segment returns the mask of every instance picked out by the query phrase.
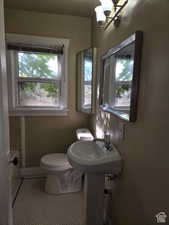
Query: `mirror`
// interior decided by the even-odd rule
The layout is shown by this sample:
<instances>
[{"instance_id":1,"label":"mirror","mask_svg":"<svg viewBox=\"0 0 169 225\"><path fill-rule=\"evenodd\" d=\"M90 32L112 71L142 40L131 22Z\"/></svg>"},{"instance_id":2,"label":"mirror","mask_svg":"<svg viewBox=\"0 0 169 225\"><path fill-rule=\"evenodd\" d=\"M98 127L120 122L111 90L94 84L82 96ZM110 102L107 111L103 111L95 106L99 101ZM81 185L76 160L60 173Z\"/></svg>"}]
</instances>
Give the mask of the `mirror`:
<instances>
[{"instance_id":1,"label":"mirror","mask_svg":"<svg viewBox=\"0 0 169 225\"><path fill-rule=\"evenodd\" d=\"M109 50L103 55L101 59L102 67L101 87L100 106L102 110L109 112L122 119L133 123L136 119L137 100L138 92L139 79L141 59L141 53L143 34L141 31L137 31L137 32L124 41L119 45Z\"/></svg>"},{"instance_id":2,"label":"mirror","mask_svg":"<svg viewBox=\"0 0 169 225\"><path fill-rule=\"evenodd\" d=\"M94 113L95 107L95 93L96 73L96 48L90 48L82 51L77 54L77 111L87 113Z\"/></svg>"}]
</instances>

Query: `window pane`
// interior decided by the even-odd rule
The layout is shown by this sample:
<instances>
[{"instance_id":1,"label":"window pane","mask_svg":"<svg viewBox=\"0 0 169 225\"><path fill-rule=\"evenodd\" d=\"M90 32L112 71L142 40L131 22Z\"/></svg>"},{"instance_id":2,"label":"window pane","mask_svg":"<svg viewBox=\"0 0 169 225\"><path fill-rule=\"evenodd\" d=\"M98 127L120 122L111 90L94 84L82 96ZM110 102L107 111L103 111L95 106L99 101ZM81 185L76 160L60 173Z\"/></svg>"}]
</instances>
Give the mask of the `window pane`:
<instances>
[{"instance_id":1,"label":"window pane","mask_svg":"<svg viewBox=\"0 0 169 225\"><path fill-rule=\"evenodd\" d=\"M91 89L91 84L85 84L84 87L84 102L83 106L87 106L91 105L91 92L92 94Z\"/></svg>"},{"instance_id":2,"label":"window pane","mask_svg":"<svg viewBox=\"0 0 169 225\"><path fill-rule=\"evenodd\" d=\"M59 106L59 85L58 85L54 83L49 83L31 82L19 82L19 105L22 106Z\"/></svg>"},{"instance_id":3,"label":"window pane","mask_svg":"<svg viewBox=\"0 0 169 225\"><path fill-rule=\"evenodd\" d=\"M131 97L130 99L131 93L131 86L126 84L121 84L123 85L117 85L116 88L115 106L116 107L125 107L129 108L130 106L130 101Z\"/></svg>"},{"instance_id":4,"label":"window pane","mask_svg":"<svg viewBox=\"0 0 169 225\"><path fill-rule=\"evenodd\" d=\"M58 78L58 56L56 55L51 54L41 53L18 52L18 56L19 72L19 77L23 77L40 78L50 78L54 79Z\"/></svg>"},{"instance_id":5,"label":"window pane","mask_svg":"<svg viewBox=\"0 0 169 225\"><path fill-rule=\"evenodd\" d=\"M112 92L112 79L111 81L112 77L110 75L111 63L110 65L110 60L109 58L105 60L104 69L104 91L103 100L103 104L107 104L111 103L109 104L113 103L111 101L110 90L109 90L111 87L111 94Z\"/></svg>"},{"instance_id":6,"label":"window pane","mask_svg":"<svg viewBox=\"0 0 169 225\"><path fill-rule=\"evenodd\" d=\"M85 59L84 64L84 81L91 81L92 79L92 61L89 59Z\"/></svg>"},{"instance_id":7,"label":"window pane","mask_svg":"<svg viewBox=\"0 0 169 225\"><path fill-rule=\"evenodd\" d=\"M87 108L91 107L92 90L91 84L92 80L92 52L90 50L86 50L85 54L84 52L84 57L83 72L84 70L83 75L83 105L84 109L85 107Z\"/></svg>"},{"instance_id":8,"label":"window pane","mask_svg":"<svg viewBox=\"0 0 169 225\"><path fill-rule=\"evenodd\" d=\"M133 73L133 69L134 61L131 57L130 59L117 58L116 61L116 70L115 72L116 76L116 80L119 81L131 81L132 79Z\"/></svg>"}]
</instances>

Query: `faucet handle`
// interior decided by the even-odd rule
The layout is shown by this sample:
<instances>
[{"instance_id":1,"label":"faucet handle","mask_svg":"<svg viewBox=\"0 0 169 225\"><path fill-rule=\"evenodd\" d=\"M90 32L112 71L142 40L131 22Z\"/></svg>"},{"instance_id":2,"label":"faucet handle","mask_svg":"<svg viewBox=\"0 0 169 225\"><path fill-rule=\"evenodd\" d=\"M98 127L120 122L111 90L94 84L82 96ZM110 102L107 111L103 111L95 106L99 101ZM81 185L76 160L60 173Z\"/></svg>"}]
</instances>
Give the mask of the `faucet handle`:
<instances>
[{"instance_id":1,"label":"faucet handle","mask_svg":"<svg viewBox=\"0 0 169 225\"><path fill-rule=\"evenodd\" d=\"M110 134L106 132L105 131L104 138L104 139L106 143L110 143Z\"/></svg>"},{"instance_id":2,"label":"faucet handle","mask_svg":"<svg viewBox=\"0 0 169 225\"><path fill-rule=\"evenodd\" d=\"M110 134L109 133L105 133L104 138L105 142L105 146L108 151L112 151L113 150L113 146L110 139Z\"/></svg>"},{"instance_id":3,"label":"faucet handle","mask_svg":"<svg viewBox=\"0 0 169 225\"><path fill-rule=\"evenodd\" d=\"M113 149L113 144L112 143L109 143L108 147L107 145L107 150L110 151L114 150Z\"/></svg>"}]
</instances>

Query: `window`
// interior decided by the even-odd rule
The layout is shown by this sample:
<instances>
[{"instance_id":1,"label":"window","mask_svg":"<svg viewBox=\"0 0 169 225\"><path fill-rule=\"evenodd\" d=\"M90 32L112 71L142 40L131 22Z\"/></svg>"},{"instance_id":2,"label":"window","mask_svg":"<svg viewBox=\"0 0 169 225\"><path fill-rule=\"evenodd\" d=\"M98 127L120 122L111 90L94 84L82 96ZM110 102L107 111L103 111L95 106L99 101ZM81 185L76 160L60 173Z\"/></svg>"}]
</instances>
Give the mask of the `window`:
<instances>
[{"instance_id":1,"label":"window","mask_svg":"<svg viewBox=\"0 0 169 225\"><path fill-rule=\"evenodd\" d=\"M89 55L84 57L84 61L83 70L84 70L83 77L83 91L82 95L83 97L82 104L83 108L91 108L92 92L92 55Z\"/></svg>"},{"instance_id":2,"label":"window","mask_svg":"<svg viewBox=\"0 0 169 225\"><path fill-rule=\"evenodd\" d=\"M134 60L130 57L132 56L127 55L125 58L125 56L121 57L116 57L115 76L115 93L114 100L115 98L114 107L119 109L121 108L125 109L123 108L129 109L130 105L131 87L132 82L133 66Z\"/></svg>"},{"instance_id":3,"label":"window","mask_svg":"<svg viewBox=\"0 0 169 225\"><path fill-rule=\"evenodd\" d=\"M138 88L139 90L139 79L141 67L141 61L142 45L143 35L142 31L137 31L132 35L126 39L118 45L108 50L101 58L101 63L102 67L100 79L100 94L99 98L100 102L100 108L104 111L109 112L115 116L126 121L131 122L135 122L137 114Z\"/></svg>"},{"instance_id":4,"label":"window","mask_svg":"<svg viewBox=\"0 0 169 225\"><path fill-rule=\"evenodd\" d=\"M17 41L13 41L13 35L7 35L8 63L10 69L8 72L9 82L9 86L11 90L10 97L10 111L15 114L38 115L47 115L51 114L53 115L58 114L65 115L67 111L67 90L66 61L67 54L68 40L62 39L46 38L42 38L30 36L16 35L14 37ZM28 40L23 42L23 39Z\"/></svg>"},{"instance_id":5,"label":"window","mask_svg":"<svg viewBox=\"0 0 169 225\"><path fill-rule=\"evenodd\" d=\"M108 105L115 110L123 110L127 111L130 109L131 99L131 91L132 83L133 71L134 63L133 54L125 54L120 52L113 55L105 60L104 65L104 97L103 101L105 105Z\"/></svg>"},{"instance_id":6,"label":"window","mask_svg":"<svg viewBox=\"0 0 169 225\"><path fill-rule=\"evenodd\" d=\"M77 53L77 111L79 111L85 113L94 113L95 111L95 106L96 92L95 88L96 82L96 48L90 48L81 51Z\"/></svg>"}]
</instances>

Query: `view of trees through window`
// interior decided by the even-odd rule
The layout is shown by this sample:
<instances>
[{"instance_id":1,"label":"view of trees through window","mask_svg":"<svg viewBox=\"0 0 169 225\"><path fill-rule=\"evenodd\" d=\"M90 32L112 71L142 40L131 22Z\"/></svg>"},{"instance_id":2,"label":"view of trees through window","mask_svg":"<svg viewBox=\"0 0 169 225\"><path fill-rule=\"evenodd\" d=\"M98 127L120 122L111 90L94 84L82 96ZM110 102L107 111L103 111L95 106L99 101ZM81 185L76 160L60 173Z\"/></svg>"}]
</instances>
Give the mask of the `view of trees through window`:
<instances>
[{"instance_id":1,"label":"view of trees through window","mask_svg":"<svg viewBox=\"0 0 169 225\"><path fill-rule=\"evenodd\" d=\"M131 85L133 70L133 65L134 61L130 57L128 58L120 58L120 57L116 59L116 69L115 73L116 79L116 100L115 105L118 106L130 106Z\"/></svg>"},{"instance_id":2,"label":"view of trees through window","mask_svg":"<svg viewBox=\"0 0 169 225\"><path fill-rule=\"evenodd\" d=\"M58 56L53 54L40 53L22 52L18 52L18 67L19 71L18 78L19 104L22 106L55 106L59 105L60 80L58 73Z\"/></svg>"},{"instance_id":3,"label":"view of trees through window","mask_svg":"<svg viewBox=\"0 0 169 225\"><path fill-rule=\"evenodd\" d=\"M85 58L84 63L84 106L86 106L87 104L87 106L91 105L91 101L92 89L92 84L91 86L92 79L92 61L91 56L90 58L89 56Z\"/></svg>"}]
</instances>

